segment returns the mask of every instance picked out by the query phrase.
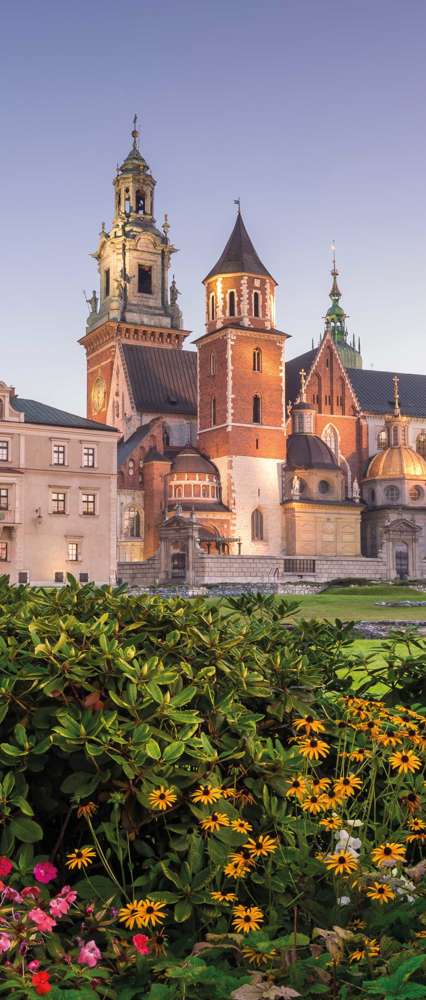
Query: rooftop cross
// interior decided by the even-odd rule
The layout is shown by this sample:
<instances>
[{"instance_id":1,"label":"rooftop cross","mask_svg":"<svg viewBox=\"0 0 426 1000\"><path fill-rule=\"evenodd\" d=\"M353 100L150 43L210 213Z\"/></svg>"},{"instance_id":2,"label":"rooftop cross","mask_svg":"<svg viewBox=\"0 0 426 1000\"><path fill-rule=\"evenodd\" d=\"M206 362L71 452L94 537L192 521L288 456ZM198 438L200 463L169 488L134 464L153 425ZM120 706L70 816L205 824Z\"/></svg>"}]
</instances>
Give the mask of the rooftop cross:
<instances>
[{"instance_id":1,"label":"rooftop cross","mask_svg":"<svg viewBox=\"0 0 426 1000\"><path fill-rule=\"evenodd\" d=\"M300 380L300 391L299 393L301 402L305 402L306 388L306 372L303 368L299 370Z\"/></svg>"},{"instance_id":2,"label":"rooftop cross","mask_svg":"<svg viewBox=\"0 0 426 1000\"><path fill-rule=\"evenodd\" d=\"M133 140L133 148L134 150L138 150L138 142L140 133L137 129L137 122L138 118L137 114L135 114L133 120L133 129L131 133Z\"/></svg>"},{"instance_id":3,"label":"rooftop cross","mask_svg":"<svg viewBox=\"0 0 426 1000\"><path fill-rule=\"evenodd\" d=\"M392 380L394 389L394 416L400 416L400 408L399 385L399 377L396 375L394 375Z\"/></svg>"}]
</instances>

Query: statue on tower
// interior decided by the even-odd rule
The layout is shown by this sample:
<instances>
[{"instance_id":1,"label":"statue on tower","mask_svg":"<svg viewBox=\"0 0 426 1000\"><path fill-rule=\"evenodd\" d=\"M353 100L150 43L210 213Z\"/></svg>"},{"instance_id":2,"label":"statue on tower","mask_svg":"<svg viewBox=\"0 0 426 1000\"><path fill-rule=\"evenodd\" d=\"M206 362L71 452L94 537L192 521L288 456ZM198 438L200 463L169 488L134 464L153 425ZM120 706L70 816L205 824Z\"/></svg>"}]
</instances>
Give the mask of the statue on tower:
<instances>
[{"instance_id":1,"label":"statue on tower","mask_svg":"<svg viewBox=\"0 0 426 1000\"><path fill-rule=\"evenodd\" d=\"M84 290L84 297L86 302L89 307L89 313L88 317L87 322L89 322L97 315L98 309L98 300L97 293L93 289L91 297L88 298Z\"/></svg>"},{"instance_id":2,"label":"statue on tower","mask_svg":"<svg viewBox=\"0 0 426 1000\"><path fill-rule=\"evenodd\" d=\"M183 320L182 313L177 301L179 295L181 294L177 287L175 279L175 275L173 275L173 279L170 288L170 312L172 329L181 329Z\"/></svg>"}]
</instances>

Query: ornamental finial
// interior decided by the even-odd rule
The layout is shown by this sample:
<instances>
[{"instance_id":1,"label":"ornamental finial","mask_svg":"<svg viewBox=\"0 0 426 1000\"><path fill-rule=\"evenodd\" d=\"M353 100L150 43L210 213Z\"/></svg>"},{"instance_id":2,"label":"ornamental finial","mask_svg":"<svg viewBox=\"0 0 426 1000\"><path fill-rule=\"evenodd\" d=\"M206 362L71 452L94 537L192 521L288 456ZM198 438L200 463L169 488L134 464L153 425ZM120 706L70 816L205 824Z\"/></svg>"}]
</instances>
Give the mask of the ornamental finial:
<instances>
[{"instance_id":1,"label":"ornamental finial","mask_svg":"<svg viewBox=\"0 0 426 1000\"><path fill-rule=\"evenodd\" d=\"M138 117L136 113L133 118L133 129L131 133L133 140L133 150L137 151L139 147L138 142L140 134L137 128L137 123Z\"/></svg>"},{"instance_id":2,"label":"ornamental finial","mask_svg":"<svg viewBox=\"0 0 426 1000\"><path fill-rule=\"evenodd\" d=\"M400 409L399 384L399 377L396 375L394 375L392 380L394 389L394 416L399 417L401 412Z\"/></svg>"},{"instance_id":3,"label":"ornamental finial","mask_svg":"<svg viewBox=\"0 0 426 1000\"><path fill-rule=\"evenodd\" d=\"M241 211L241 201L239 197L235 199L234 200L234 204L237 205L237 213L239 214Z\"/></svg>"},{"instance_id":4,"label":"ornamental finial","mask_svg":"<svg viewBox=\"0 0 426 1000\"><path fill-rule=\"evenodd\" d=\"M300 382L300 387L299 394L301 402L305 402L306 392L306 372L303 368L299 370Z\"/></svg>"}]
</instances>

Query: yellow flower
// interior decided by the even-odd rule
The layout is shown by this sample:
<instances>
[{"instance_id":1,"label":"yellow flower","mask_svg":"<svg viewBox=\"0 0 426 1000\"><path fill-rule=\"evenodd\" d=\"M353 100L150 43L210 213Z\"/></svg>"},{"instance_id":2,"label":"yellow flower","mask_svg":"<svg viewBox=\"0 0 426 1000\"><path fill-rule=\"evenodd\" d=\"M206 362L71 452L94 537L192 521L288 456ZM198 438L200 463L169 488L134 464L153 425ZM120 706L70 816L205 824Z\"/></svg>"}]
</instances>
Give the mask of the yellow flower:
<instances>
[{"instance_id":1,"label":"yellow flower","mask_svg":"<svg viewBox=\"0 0 426 1000\"><path fill-rule=\"evenodd\" d=\"M340 790L339 792L335 786L333 789L326 790L328 791L322 795L323 808L334 808L336 804L340 804L346 796Z\"/></svg>"},{"instance_id":2,"label":"yellow flower","mask_svg":"<svg viewBox=\"0 0 426 1000\"><path fill-rule=\"evenodd\" d=\"M229 826L229 819L227 815L223 813L214 812L209 816L202 820L200 824L203 830L210 832L218 831L222 827Z\"/></svg>"},{"instance_id":3,"label":"yellow flower","mask_svg":"<svg viewBox=\"0 0 426 1000\"><path fill-rule=\"evenodd\" d=\"M224 869L224 873L227 877L236 878L241 878L245 876L250 870L250 865L245 862L243 858L239 857L239 860L230 860L227 864Z\"/></svg>"},{"instance_id":4,"label":"yellow flower","mask_svg":"<svg viewBox=\"0 0 426 1000\"><path fill-rule=\"evenodd\" d=\"M354 762L361 763L372 756L372 752L363 748L358 749L348 753L348 758Z\"/></svg>"},{"instance_id":5,"label":"yellow flower","mask_svg":"<svg viewBox=\"0 0 426 1000\"><path fill-rule=\"evenodd\" d=\"M252 948L246 947L242 949L242 956L252 965L258 967L269 964L277 954L275 947L268 952L259 952Z\"/></svg>"},{"instance_id":6,"label":"yellow flower","mask_svg":"<svg viewBox=\"0 0 426 1000\"><path fill-rule=\"evenodd\" d=\"M426 939L426 929L424 930L422 930L415 933L415 937L419 939Z\"/></svg>"},{"instance_id":7,"label":"yellow flower","mask_svg":"<svg viewBox=\"0 0 426 1000\"><path fill-rule=\"evenodd\" d=\"M395 898L395 894L387 884L375 881L367 891L367 896L372 899L377 901L382 904L392 900Z\"/></svg>"},{"instance_id":8,"label":"yellow flower","mask_svg":"<svg viewBox=\"0 0 426 1000\"><path fill-rule=\"evenodd\" d=\"M392 768L403 774L406 773L413 773L421 768L421 760L410 750L394 752L389 758L390 763Z\"/></svg>"},{"instance_id":9,"label":"yellow flower","mask_svg":"<svg viewBox=\"0 0 426 1000\"><path fill-rule=\"evenodd\" d=\"M327 869L333 872L333 874L340 875L353 872L357 867L358 863L358 859L348 852L342 851L337 853L329 855L324 859L324 864L326 865Z\"/></svg>"},{"instance_id":10,"label":"yellow flower","mask_svg":"<svg viewBox=\"0 0 426 1000\"><path fill-rule=\"evenodd\" d=\"M320 733L325 731L325 725L320 721L315 719L311 714L303 718L298 718L293 721L293 726L297 731L304 730L306 735L313 733Z\"/></svg>"},{"instance_id":11,"label":"yellow flower","mask_svg":"<svg viewBox=\"0 0 426 1000\"><path fill-rule=\"evenodd\" d=\"M387 842L380 845L372 851L371 855L373 862L382 866L401 862L405 860L406 849L403 845L393 842Z\"/></svg>"},{"instance_id":12,"label":"yellow flower","mask_svg":"<svg viewBox=\"0 0 426 1000\"><path fill-rule=\"evenodd\" d=\"M426 824L420 817L415 817L409 821L409 829L412 831L421 832L426 830Z\"/></svg>"},{"instance_id":13,"label":"yellow flower","mask_svg":"<svg viewBox=\"0 0 426 1000\"><path fill-rule=\"evenodd\" d=\"M91 801L87 803L83 804L78 807L77 812L77 818L90 818L97 812L97 807L95 803Z\"/></svg>"},{"instance_id":14,"label":"yellow flower","mask_svg":"<svg viewBox=\"0 0 426 1000\"><path fill-rule=\"evenodd\" d=\"M238 932L247 933L258 930L264 919L263 911L258 906L245 907L240 905L233 908L234 918L232 922L234 927Z\"/></svg>"},{"instance_id":15,"label":"yellow flower","mask_svg":"<svg viewBox=\"0 0 426 1000\"><path fill-rule=\"evenodd\" d=\"M222 796L222 790L208 784L199 787L191 796L193 802L205 805L209 805L219 800Z\"/></svg>"},{"instance_id":16,"label":"yellow flower","mask_svg":"<svg viewBox=\"0 0 426 1000\"><path fill-rule=\"evenodd\" d=\"M326 757L329 751L329 746L325 741L312 737L310 738L303 738L298 741L299 750L301 754L309 759L318 760L322 757Z\"/></svg>"},{"instance_id":17,"label":"yellow flower","mask_svg":"<svg viewBox=\"0 0 426 1000\"><path fill-rule=\"evenodd\" d=\"M400 737L395 734L379 733L376 737L376 742L385 747L395 747L401 744L402 741Z\"/></svg>"},{"instance_id":18,"label":"yellow flower","mask_svg":"<svg viewBox=\"0 0 426 1000\"><path fill-rule=\"evenodd\" d=\"M145 925L143 923L145 913L144 904L142 901L135 901L118 910L118 920L126 925L131 931L135 925L139 928Z\"/></svg>"},{"instance_id":19,"label":"yellow flower","mask_svg":"<svg viewBox=\"0 0 426 1000\"><path fill-rule=\"evenodd\" d=\"M233 892L223 893L220 891L213 891L210 893L212 900L218 903L226 903L235 901L237 899L237 895Z\"/></svg>"},{"instance_id":20,"label":"yellow flower","mask_svg":"<svg viewBox=\"0 0 426 1000\"><path fill-rule=\"evenodd\" d=\"M326 791L331 783L330 779L323 777L315 776L309 779L312 790L316 792L321 791Z\"/></svg>"},{"instance_id":21,"label":"yellow flower","mask_svg":"<svg viewBox=\"0 0 426 1000\"><path fill-rule=\"evenodd\" d=\"M255 861L252 856L246 845L240 847L238 851L234 852L229 855L229 861L234 862L238 864L247 866L249 868L255 868Z\"/></svg>"},{"instance_id":22,"label":"yellow flower","mask_svg":"<svg viewBox=\"0 0 426 1000\"><path fill-rule=\"evenodd\" d=\"M306 789L306 780L302 777L295 777L289 786L286 792L287 797L295 796L299 801L305 793Z\"/></svg>"},{"instance_id":23,"label":"yellow flower","mask_svg":"<svg viewBox=\"0 0 426 1000\"><path fill-rule=\"evenodd\" d=\"M303 801L302 806L303 811L306 811L314 815L316 815L324 810L326 807L324 803L325 796L319 796L312 794L307 798Z\"/></svg>"},{"instance_id":24,"label":"yellow flower","mask_svg":"<svg viewBox=\"0 0 426 1000\"><path fill-rule=\"evenodd\" d=\"M355 961L360 961L367 958L377 957L380 953L380 948L376 939L365 937L363 943L363 947L349 954L349 960L351 963Z\"/></svg>"},{"instance_id":25,"label":"yellow flower","mask_svg":"<svg viewBox=\"0 0 426 1000\"><path fill-rule=\"evenodd\" d=\"M90 847L84 847L71 852L67 856L66 866L72 869L83 869L90 865L96 856L96 852Z\"/></svg>"},{"instance_id":26,"label":"yellow flower","mask_svg":"<svg viewBox=\"0 0 426 1000\"><path fill-rule=\"evenodd\" d=\"M400 802L407 810L411 814L421 811L421 798L416 792L412 791L401 797Z\"/></svg>"},{"instance_id":27,"label":"yellow flower","mask_svg":"<svg viewBox=\"0 0 426 1000\"><path fill-rule=\"evenodd\" d=\"M251 824L247 821L241 818L233 819L230 824L232 829L242 834L247 834L253 829Z\"/></svg>"},{"instance_id":28,"label":"yellow flower","mask_svg":"<svg viewBox=\"0 0 426 1000\"><path fill-rule=\"evenodd\" d=\"M149 795L149 802L152 808L164 811L172 807L172 805L176 802L177 796L175 792L171 789L169 789L161 785L160 787L152 791Z\"/></svg>"},{"instance_id":29,"label":"yellow flower","mask_svg":"<svg viewBox=\"0 0 426 1000\"><path fill-rule=\"evenodd\" d=\"M320 826L322 826L326 829L331 831L338 830L342 829L343 822L341 818L336 815L331 816L333 817L325 818L320 820Z\"/></svg>"},{"instance_id":30,"label":"yellow flower","mask_svg":"<svg viewBox=\"0 0 426 1000\"><path fill-rule=\"evenodd\" d=\"M250 837L248 841L244 846L250 853L253 858L265 857L269 854L274 852L278 848L279 844L278 840L276 838L265 835L261 835L256 839Z\"/></svg>"},{"instance_id":31,"label":"yellow flower","mask_svg":"<svg viewBox=\"0 0 426 1000\"><path fill-rule=\"evenodd\" d=\"M345 777L342 777L337 780L334 787L337 795L342 795L346 797L350 797L356 793L362 785L361 779L357 776L353 774L350 774Z\"/></svg>"},{"instance_id":32,"label":"yellow flower","mask_svg":"<svg viewBox=\"0 0 426 1000\"><path fill-rule=\"evenodd\" d=\"M164 908L166 905L166 901L154 901L148 898L140 902L141 908L141 926L147 926L152 925L153 927L165 920L166 916L164 912Z\"/></svg>"}]
</instances>

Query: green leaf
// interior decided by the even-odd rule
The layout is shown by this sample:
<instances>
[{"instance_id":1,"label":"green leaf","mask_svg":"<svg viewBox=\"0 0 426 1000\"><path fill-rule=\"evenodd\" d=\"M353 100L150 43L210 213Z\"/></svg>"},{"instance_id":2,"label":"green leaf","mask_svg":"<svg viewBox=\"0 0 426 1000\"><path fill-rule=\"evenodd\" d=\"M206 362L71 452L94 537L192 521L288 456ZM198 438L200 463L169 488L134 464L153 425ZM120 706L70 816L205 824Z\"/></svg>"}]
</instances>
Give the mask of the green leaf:
<instances>
[{"instance_id":1,"label":"green leaf","mask_svg":"<svg viewBox=\"0 0 426 1000\"><path fill-rule=\"evenodd\" d=\"M33 820L26 817L18 817L11 820L10 828L16 838L25 843L33 843L42 840L43 836L43 831L40 825Z\"/></svg>"},{"instance_id":2,"label":"green leaf","mask_svg":"<svg viewBox=\"0 0 426 1000\"><path fill-rule=\"evenodd\" d=\"M193 685L189 685L188 687L184 688L174 696L171 700L170 704L176 708L181 707L186 704L190 702L194 698L197 693L197 688Z\"/></svg>"},{"instance_id":3,"label":"green leaf","mask_svg":"<svg viewBox=\"0 0 426 1000\"><path fill-rule=\"evenodd\" d=\"M86 900L90 900L95 897L103 902L113 897L115 898L120 895L120 890L114 882L106 877L101 875L89 875L72 886L78 893L79 898Z\"/></svg>"},{"instance_id":4,"label":"green leaf","mask_svg":"<svg viewBox=\"0 0 426 1000\"><path fill-rule=\"evenodd\" d=\"M161 750L159 745L155 739L151 738L147 742L145 748L147 755L153 759L157 761L161 759Z\"/></svg>"},{"instance_id":5,"label":"green leaf","mask_svg":"<svg viewBox=\"0 0 426 1000\"><path fill-rule=\"evenodd\" d=\"M164 763L169 764L173 763L179 759L185 751L185 743L181 741L174 741L167 746L164 750L162 756Z\"/></svg>"},{"instance_id":6,"label":"green leaf","mask_svg":"<svg viewBox=\"0 0 426 1000\"><path fill-rule=\"evenodd\" d=\"M189 901L184 899L177 902L174 908L174 919L179 923L184 922L190 918L192 913L192 907Z\"/></svg>"}]
</instances>

